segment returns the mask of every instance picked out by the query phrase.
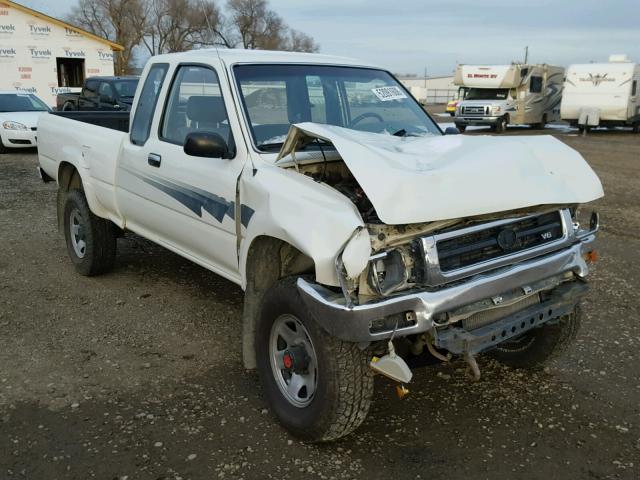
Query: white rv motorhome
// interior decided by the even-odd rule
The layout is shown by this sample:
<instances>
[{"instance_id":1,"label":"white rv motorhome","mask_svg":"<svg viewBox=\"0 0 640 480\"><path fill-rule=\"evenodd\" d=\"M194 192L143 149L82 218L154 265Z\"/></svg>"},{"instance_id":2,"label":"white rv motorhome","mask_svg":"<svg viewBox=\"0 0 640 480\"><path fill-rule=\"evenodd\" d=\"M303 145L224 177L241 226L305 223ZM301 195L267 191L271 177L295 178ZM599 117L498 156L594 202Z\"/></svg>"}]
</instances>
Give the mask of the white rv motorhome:
<instances>
[{"instance_id":1,"label":"white rv motorhome","mask_svg":"<svg viewBox=\"0 0 640 480\"><path fill-rule=\"evenodd\" d=\"M561 118L582 130L597 126L632 126L635 132L640 132L640 64L632 63L626 55L611 55L608 63L575 64L568 68L561 107Z\"/></svg>"},{"instance_id":2,"label":"white rv motorhome","mask_svg":"<svg viewBox=\"0 0 640 480\"><path fill-rule=\"evenodd\" d=\"M461 65L457 66L454 84L468 88L464 100L458 104L455 115L455 123L460 131L464 131L468 125L488 125L498 132L503 132L508 124L527 125L540 129L547 123L560 119L560 105L564 68L545 64L513 64L509 65L485 66Z\"/></svg>"}]
</instances>

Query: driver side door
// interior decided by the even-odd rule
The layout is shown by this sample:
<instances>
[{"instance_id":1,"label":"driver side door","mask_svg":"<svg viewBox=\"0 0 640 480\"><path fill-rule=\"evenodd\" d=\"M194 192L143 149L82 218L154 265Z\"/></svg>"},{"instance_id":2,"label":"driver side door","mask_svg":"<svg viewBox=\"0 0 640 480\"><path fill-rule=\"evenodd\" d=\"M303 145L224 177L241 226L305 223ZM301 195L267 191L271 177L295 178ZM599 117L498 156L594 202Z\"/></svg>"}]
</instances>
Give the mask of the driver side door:
<instances>
[{"instance_id":1,"label":"driver side door","mask_svg":"<svg viewBox=\"0 0 640 480\"><path fill-rule=\"evenodd\" d=\"M240 209L236 204L236 185L246 159L246 151L237 152L234 139L237 134L230 123L225 98L231 99L227 84L221 85L216 67L207 65L180 64L174 69L172 80L164 98L164 104L158 104L149 136L141 147L132 146L123 152L121 176L121 183L127 190L122 197L129 205L136 204L135 209L122 205L130 213L127 220L131 229L143 232L184 256L228 278L237 280L239 268L236 235L236 218ZM184 148L186 137L193 132L204 132L220 135L227 145L227 153L220 158L199 157L186 154Z\"/></svg>"}]
</instances>

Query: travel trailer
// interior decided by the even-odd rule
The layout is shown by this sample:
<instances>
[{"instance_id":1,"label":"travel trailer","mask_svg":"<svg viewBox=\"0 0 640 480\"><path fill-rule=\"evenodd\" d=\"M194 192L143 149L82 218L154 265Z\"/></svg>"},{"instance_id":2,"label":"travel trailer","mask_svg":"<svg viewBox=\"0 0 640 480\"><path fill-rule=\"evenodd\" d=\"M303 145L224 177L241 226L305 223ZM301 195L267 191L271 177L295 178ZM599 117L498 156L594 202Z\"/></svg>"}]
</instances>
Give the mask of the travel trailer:
<instances>
[{"instance_id":1,"label":"travel trailer","mask_svg":"<svg viewBox=\"0 0 640 480\"><path fill-rule=\"evenodd\" d=\"M488 125L498 132L503 132L508 124L519 125L530 125L535 128L543 128L546 123L560 119L560 106L564 68L545 64L514 64L508 65L486 66L461 65L457 66L454 84L468 88L464 100L457 105L455 116L455 124L460 131L464 131L468 125Z\"/></svg>"},{"instance_id":2,"label":"travel trailer","mask_svg":"<svg viewBox=\"0 0 640 480\"><path fill-rule=\"evenodd\" d=\"M569 66L564 86L564 91L561 107L561 118L574 126L578 126L582 130L600 126L631 126L636 133L640 132L640 65L630 61L626 55L610 55L608 63L577 64Z\"/></svg>"}]
</instances>

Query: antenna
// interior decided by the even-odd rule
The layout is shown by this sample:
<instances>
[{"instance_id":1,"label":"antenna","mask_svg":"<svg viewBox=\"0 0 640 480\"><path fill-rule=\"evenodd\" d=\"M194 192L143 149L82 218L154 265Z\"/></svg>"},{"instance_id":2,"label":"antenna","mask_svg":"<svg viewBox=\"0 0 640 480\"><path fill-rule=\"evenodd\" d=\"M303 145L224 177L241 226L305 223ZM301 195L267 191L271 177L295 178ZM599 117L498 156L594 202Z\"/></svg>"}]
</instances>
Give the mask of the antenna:
<instances>
[{"instance_id":1,"label":"antenna","mask_svg":"<svg viewBox=\"0 0 640 480\"><path fill-rule=\"evenodd\" d=\"M524 64L527 64L528 58L528 46L525 46L525 51Z\"/></svg>"},{"instance_id":2,"label":"antenna","mask_svg":"<svg viewBox=\"0 0 640 480\"><path fill-rule=\"evenodd\" d=\"M205 0L200 0L201 5L207 26L211 35L212 35L213 45L214 47L219 60L222 62L218 49L218 47L215 41L215 33L213 30L207 14L206 5Z\"/></svg>"}]
</instances>

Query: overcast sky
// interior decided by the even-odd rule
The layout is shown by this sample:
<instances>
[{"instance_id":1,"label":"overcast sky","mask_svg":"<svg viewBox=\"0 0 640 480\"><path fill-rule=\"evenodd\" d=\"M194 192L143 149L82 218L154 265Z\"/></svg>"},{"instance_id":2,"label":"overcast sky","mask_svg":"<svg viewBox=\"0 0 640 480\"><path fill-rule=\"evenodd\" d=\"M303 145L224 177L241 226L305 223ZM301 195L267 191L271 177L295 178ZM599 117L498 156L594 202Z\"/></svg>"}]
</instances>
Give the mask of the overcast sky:
<instances>
[{"instance_id":1,"label":"overcast sky","mask_svg":"<svg viewBox=\"0 0 640 480\"><path fill-rule=\"evenodd\" d=\"M457 63L504 63L523 59L524 47L529 45L529 61L562 65L606 60L611 53L626 53L634 60L640 62L640 0L402 0L398 1L362 0L271 0L271 6L293 27L311 34L320 45L322 53L355 57L372 62L398 73L413 73L422 75L426 66L429 76L451 73ZM21 0L23 4L57 17L63 16L77 0Z\"/></svg>"}]
</instances>

